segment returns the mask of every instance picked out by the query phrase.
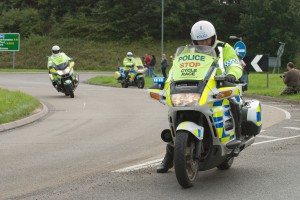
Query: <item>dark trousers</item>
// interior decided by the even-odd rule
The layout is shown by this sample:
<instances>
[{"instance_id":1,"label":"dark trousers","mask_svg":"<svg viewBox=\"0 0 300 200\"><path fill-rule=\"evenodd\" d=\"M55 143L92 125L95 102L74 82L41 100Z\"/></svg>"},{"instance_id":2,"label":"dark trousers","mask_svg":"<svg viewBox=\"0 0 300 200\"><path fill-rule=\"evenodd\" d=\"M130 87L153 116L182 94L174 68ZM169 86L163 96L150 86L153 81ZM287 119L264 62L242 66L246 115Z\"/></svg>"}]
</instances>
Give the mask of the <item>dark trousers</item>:
<instances>
[{"instance_id":1,"label":"dark trousers","mask_svg":"<svg viewBox=\"0 0 300 200\"><path fill-rule=\"evenodd\" d=\"M161 69L163 76L163 77L167 78L166 72L166 68L164 67L161 68Z\"/></svg>"}]
</instances>

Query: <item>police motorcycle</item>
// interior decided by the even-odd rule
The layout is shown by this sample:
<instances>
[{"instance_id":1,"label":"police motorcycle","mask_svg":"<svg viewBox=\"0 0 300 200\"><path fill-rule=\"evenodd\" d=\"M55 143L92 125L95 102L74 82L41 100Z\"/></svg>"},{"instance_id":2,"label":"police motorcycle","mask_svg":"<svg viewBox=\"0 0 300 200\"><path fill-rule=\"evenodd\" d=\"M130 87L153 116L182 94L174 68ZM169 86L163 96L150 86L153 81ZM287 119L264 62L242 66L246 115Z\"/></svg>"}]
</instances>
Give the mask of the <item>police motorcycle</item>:
<instances>
[{"instance_id":1,"label":"police motorcycle","mask_svg":"<svg viewBox=\"0 0 300 200\"><path fill-rule=\"evenodd\" d=\"M49 72L49 77L51 81L55 83L54 86L58 92L62 92L63 93L67 96L69 96L74 99L74 92L77 87L79 84L79 75L74 73L74 67L75 63L73 59L68 60L62 57L58 58L53 61L53 65Z\"/></svg>"},{"instance_id":2,"label":"police motorcycle","mask_svg":"<svg viewBox=\"0 0 300 200\"><path fill-rule=\"evenodd\" d=\"M134 57L132 61L136 64L130 68L127 79L126 80L126 75L124 69L124 67L119 67L119 70L114 73L114 76L116 80L118 80L119 83L121 83L122 88L128 88L128 86L136 86L141 89L143 89L145 84L144 75L144 74L146 70L141 60L142 59L138 57Z\"/></svg>"},{"instance_id":3,"label":"police motorcycle","mask_svg":"<svg viewBox=\"0 0 300 200\"><path fill-rule=\"evenodd\" d=\"M259 101L255 100L248 100L244 101L242 98L242 84L238 85L225 81L225 72L221 58L218 62L214 53L204 46L184 46L177 49L172 68L173 72L167 81L162 77L157 77L153 78L154 85L149 88L150 97L169 107L168 115L169 129L162 130L161 137L164 142L174 145L174 165L176 177L180 185L184 188L191 187L196 179L198 172L208 170L216 167L220 170L227 170L232 166L234 159L243 150L255 142L255 135L259 134L262 126L261 115L261 106ZM240 115L235 115L238 111Z\"/></svg>"}]
</instances>

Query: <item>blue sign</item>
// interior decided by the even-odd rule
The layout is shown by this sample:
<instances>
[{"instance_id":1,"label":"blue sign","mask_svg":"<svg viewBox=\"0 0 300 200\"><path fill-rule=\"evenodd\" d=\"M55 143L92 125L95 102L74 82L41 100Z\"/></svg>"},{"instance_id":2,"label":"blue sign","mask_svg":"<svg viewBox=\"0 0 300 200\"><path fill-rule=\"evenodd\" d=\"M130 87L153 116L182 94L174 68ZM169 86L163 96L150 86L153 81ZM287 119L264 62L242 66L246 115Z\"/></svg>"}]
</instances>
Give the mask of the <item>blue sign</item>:
<instances>
[{"instance_id":1,"label":"blue sign","mask_svg":"<svg viewBox=\"0 0 300 200\"><path fill-rule=\"evenodd\" d=\"M245 57L246 53L246 45L241 41L239 41L235 43L234 48L235 51L237 55L241 55L243 59Z\"/></svg>"}]
</instances>

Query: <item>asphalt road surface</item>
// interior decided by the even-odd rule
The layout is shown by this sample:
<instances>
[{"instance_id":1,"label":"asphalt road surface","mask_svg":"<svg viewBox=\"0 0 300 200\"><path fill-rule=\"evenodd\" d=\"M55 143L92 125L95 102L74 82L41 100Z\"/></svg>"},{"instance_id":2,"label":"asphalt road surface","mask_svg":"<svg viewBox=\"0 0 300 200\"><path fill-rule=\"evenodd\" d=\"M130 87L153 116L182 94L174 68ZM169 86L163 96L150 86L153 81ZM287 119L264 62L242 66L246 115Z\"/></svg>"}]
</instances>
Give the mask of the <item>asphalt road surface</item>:
<instances>
[{"instance_id":1,"label":"asphalt road surface","mask_svg":"<svg viewBox=\"0 0 300 200\"><path fill-rule=\"evenodd\" d=\"M165 151L165 145L160 138L160 131L168 127L167 118L167 108L161 104L150 99L146 90L131 88L126 89L88 85L82 82L101 73L80 73L80 84L75 93L75 98L71 99L55 91L50 82L47 74L39 73L0 73L0 88L6 88L10 90L20 90L37 98L49 108L49 114L35 122L22 127L0 133L0 199L139 199L258 199L300 199L300 105L268 101L262 101L263 115L263 131L256 139L256 143L244 151L235 160L231 169L226 171L222 171L215 169L199 173L194 187L187 189L182 189L175 178L174 168L165 174L157 174L155 168Z\"/></svg>"}]
</instances>

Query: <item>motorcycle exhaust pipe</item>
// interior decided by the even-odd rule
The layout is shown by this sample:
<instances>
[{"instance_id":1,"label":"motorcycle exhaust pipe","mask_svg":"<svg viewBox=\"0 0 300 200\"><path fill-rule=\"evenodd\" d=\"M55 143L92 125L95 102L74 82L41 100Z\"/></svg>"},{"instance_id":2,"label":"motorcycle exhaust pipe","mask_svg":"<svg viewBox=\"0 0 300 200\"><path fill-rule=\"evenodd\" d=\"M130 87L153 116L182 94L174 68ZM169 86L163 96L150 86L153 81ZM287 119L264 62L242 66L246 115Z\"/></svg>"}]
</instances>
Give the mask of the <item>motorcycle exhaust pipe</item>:
<instances>
[{"instance_id":1,"label":"motorcycle exhaust pipe","mask_svg":"<svg viewBox=\"0 0 300 200\"><path fill-rule=\"evenodd\" d=\"M161 138L164 142L168 143L172 141L172 139L171 130L169 129L164 129L161 133Z\"/></svg>"},{"instance_id":2,"label":"motorcycle exhaust pipe","mask_svg":"<svg viewBox=\"0 0 300 200\"><path fill-rule=\"evenodd\" d=\"M240 148L241 151L251 145L255 142L255 138L256 137L252 136L244 142L243 143L241 147Z\"/></svg>"},{"instance_id":3,"label":"motorcycle exhaust pipe","mask_svg":"<svg viewBox=\"0 0 300 200\"><path fill-rule=\"evenodd\" d=\"M248 139L245 143L244 149L245 148L251 145L255 142L255 138L253 135L252 137Z\"/></svg>"}]
</instances>

